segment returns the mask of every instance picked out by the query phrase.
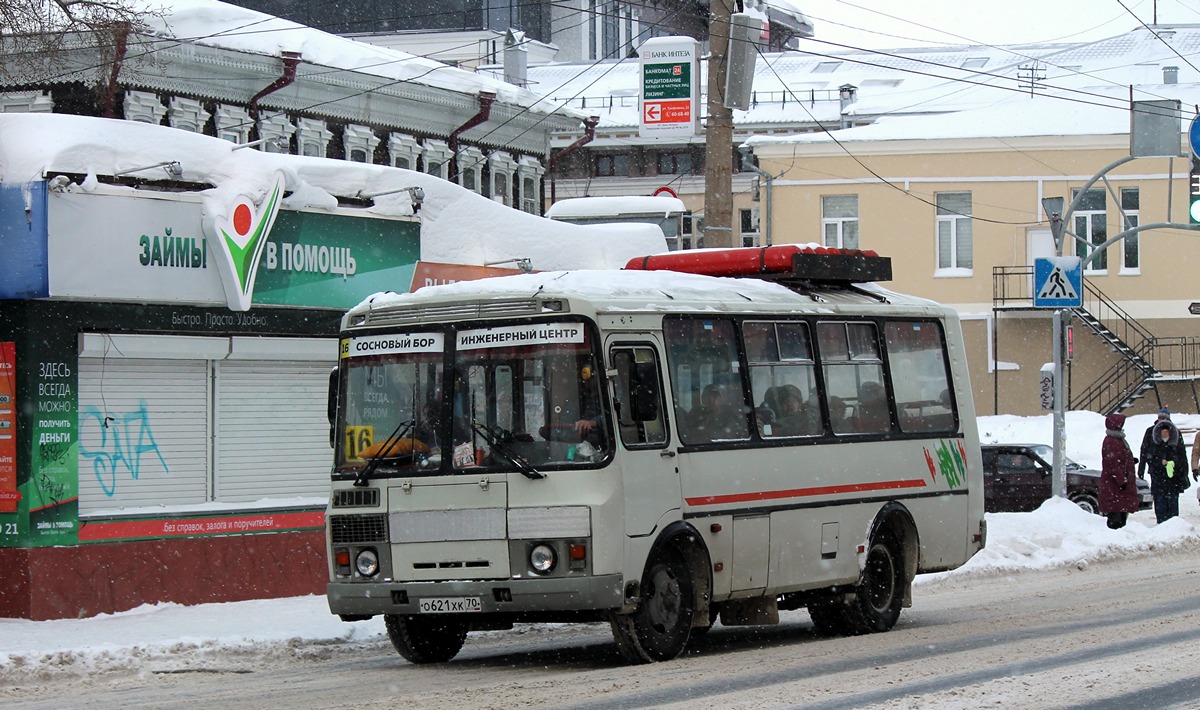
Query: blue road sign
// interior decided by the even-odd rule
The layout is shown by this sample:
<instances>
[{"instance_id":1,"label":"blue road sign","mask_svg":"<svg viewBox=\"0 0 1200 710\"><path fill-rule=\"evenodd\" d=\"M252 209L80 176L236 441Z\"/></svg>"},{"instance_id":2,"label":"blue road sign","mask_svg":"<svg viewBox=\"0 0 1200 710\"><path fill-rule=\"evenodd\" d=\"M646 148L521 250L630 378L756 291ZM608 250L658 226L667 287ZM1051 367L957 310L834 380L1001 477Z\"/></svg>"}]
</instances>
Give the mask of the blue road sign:
<instances>
[{"instance_id":1,"label":"blue road sign","mask_svg":"<svg viewBox=\"0 0 1200 710\"><path fill-rule=\"evenodd\" d=\"M1200 116L1198 116L1192 120L1189 129L1189 140L1193 155L1200 156Z\"/></svg>"},{"instance_id":2,"label":"blue road sign","mask_svg":"<svg viewBox=\"0 0 1200 710\"><path fill-rule=\"evenodd\" d=\"M1082 260L1075 255L1065 257L1048 257L1035 259L1034 270L1034 291L1033 306L1041 308L1077 308L1082 306Z\"/></svg>"}]
</instances>

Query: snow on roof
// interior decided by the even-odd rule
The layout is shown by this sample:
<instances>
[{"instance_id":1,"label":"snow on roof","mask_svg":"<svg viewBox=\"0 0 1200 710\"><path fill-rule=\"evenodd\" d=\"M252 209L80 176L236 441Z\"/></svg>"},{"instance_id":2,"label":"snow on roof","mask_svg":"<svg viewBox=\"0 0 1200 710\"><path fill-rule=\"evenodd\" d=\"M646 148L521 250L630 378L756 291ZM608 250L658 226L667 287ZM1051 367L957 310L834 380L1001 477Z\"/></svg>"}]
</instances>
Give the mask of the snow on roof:
<instances>
[{"instance_id":1,"label":"snow on roof","mask_svg":"<svg viewBox=\"0 0 1200 710\"><path fill-rule=\"evenodd\" d=\"M770 309L774 312L814 312L831 303L855 303L860 305L879 306L876 299L851 292L825 291L821 302L776 283L756 278L715 277L667 271L616 270L542 272L424 287L412 293L383 293L370 296L349 312L347 316L382 308L421 305L460 299L500 300L507 298L585 298L623 310L670 311L689 310L723 312ZM954 313L930 300L896 293L872 283L859 287L886 298L891 303Z\"/></svg>"},{"instance_id":2,"label":"snow on roof","mask_svg":"<svg viewBox=\"0 0 1200 710\"><path fill-rule=\"evenodd\" d=\"M843 86L855 87L855 97L845 108L846 117L870 120L883 116L926 115L985 108L1028 95L1029 76L1039 76L1037 94L1062 94L1065 98L1088 102L1088 92L1143 86L1152 95L1164 81L1164 67L1175 66L1179 83L1200 82L1200 70L1182 57L1200 55L1200 25L1172 25L1141 28L1105 40L1070 43L1036 43L1000 46L956 46L844 51L816 40L801 40L801 51L763 54L755 61L754 104L748 111L733 110L735 126L826 123L840 121L843 111L838 90ZM640 67L636 58L590 64L551 64L529 68L530 86L551 101L600 118L600 133L635 131L639 124L638 87ZM699 84L704 92L706 63L702 62Z\"/></svg>"},{"instance_id":3,"label":"snow on roof","mask_svg":"<svg viewBox=\"0 0 1200 710\"><path fill-rule=\"evenodd\" d=\"M571 198L559 200L546 210L545 216L552 219L559 219L589 217L605 217L623 215L655 215L660 214L665 217L673 213L683 213L688 210L682 200L665 195L655 196L606 196Z\"/></svg>"},{"instance_id":4,"label":"snow on roof","mask_svg":"<svg viewBox=\"0 0 1200 710\"><path fill-rule=\"evenodd\" d=\"M421 187L426 195L420 212L422 260L475 265L529 257L534 269L588 269L619 268L636 256L667 250L662 230L652 224L580 225L558 222L507 207L435 176L388 166L240 149L228 141L172 128L129 121L56 114L0 114L0 183L15 187L63 173L89 176L69 190L129 190L133 188L101 187L95 177L178 160L183 171L181 181L215 185L200 194L206 199L226 201L242 194L259 197L268 190L276 171L283 174L289 195L283 201L284 208L330 210L338 207L338 198L393 192L376 198L365 213L385 218L411 215L411 200L404 188ZM133 177L165 178L159 167L130 173Z\"/></svg>"},{"instance_id":5,"label":"snow on roof","mask_svg":"<svg viewBox=\"0 0 1200 710\"><path fill-rule=\"evenodd\" d=\"M213 0L132 0L135 5L149 12L143 19L153 34L200 44L278 57L282 52L299 52L305 62L470 94L483 91L496 93L500 101L523 106L540 113L565 112L545 102L535 93L488 75L474 73L399 50L377 46L335 35L256 11ZM586 115L567 110L566 114L581 118Z\"/></svg>"}]
</instances>

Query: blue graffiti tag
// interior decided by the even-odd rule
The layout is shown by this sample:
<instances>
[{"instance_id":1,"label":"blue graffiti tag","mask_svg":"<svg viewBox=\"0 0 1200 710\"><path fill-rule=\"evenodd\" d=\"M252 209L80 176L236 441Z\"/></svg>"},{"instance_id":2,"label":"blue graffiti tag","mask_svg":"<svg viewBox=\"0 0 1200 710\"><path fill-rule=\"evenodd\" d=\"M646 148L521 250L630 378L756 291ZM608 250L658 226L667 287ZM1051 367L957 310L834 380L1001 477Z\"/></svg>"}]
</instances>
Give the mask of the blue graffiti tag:
<instances>
[{"instance_id":1,"label":"blue graffiti tag","mask_svg":"<svg viewBox=\"0 0 1200 710\"><path fill-rule=\"evenodd\" d=\"M164 472L169 473L169 468L154 438L150 425L145 401L143 399L135 412L107 416L94 406L83 407L80 411L80 455L91 460L94 472L105 494L110 497L115 495L118 467L127 472L134 481L140 476L143 455L152 451L161 463ZM95 423L99 432L99 448L95 450L85 448L84 441L89 440L85 433L89 423Z\"/></svg>"}]
</instances>

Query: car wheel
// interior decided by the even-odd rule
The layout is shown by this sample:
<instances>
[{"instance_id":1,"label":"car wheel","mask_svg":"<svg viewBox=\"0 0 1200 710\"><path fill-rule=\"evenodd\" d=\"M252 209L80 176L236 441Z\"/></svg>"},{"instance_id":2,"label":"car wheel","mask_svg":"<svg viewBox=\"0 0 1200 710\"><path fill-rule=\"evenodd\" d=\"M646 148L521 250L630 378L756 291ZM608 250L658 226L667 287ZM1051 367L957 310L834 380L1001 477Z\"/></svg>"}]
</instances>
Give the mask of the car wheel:
<instances>
[{"instance_id":1,"label":"car wheel","mask_svg":"<svg viewBox=\"0 0 1200 710\"><path fill-rule=\"evenodd\" d=\"M434 616L430 617L389 614L385 616L385 628L393 646L402 657L415 664L436 663L448 661L456 656L463 646L467 635L467 626L465 622L448 616Z\"/></svg>"},{"instance_id":2,"label":"car wheel","mask_svg":"<svg viewBox=\"0 0 1200 710\"><path fill-rule=\"evenodd\" d=\"M1086 512L1099 515L1100 513L1097 499L1094 495L1087 493L1075 493L1068 498Z\"/></svg>"}]
</instances>

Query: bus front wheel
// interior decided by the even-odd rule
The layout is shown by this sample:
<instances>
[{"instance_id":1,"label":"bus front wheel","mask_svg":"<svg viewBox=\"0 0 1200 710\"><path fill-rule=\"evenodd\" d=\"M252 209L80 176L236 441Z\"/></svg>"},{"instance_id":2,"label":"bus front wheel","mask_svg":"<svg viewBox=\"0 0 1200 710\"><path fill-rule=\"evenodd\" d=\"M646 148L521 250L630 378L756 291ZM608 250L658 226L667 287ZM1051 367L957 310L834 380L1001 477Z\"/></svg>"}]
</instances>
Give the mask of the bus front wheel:
<instances>
[{"instance_id":1,"label":"bus front wheel","mask_svg":"<svg viewBox=\"0 0 1200 710\"><path fill-rule=\"evenodd\" d=\"M666 661L678 657L683 651L692 633L694 605L693 584L688 567L682 555L672 547L661 550L649 566L641 587L638 608L631 614L615 614L610 618L613 634L622 655L630 662L637 663Z\"/></svg>"},{"instance_id":2,"label":"bus front wheel","mask_svg":"<svg viewBox=\"0 0 1200 710\"><path fill-rule=\"evenodd\" d=\"M894 626L900 615L905 590L905 576L902 547L893 533L883 531L872 540L860 582L853 600L846 609L851 633L862 634L888 631Z\"/></svg>"},{"instance_id":3,"label":"bus front wheel","mask_svg":"<svg viewBox=\"0 0 1200 710\"><path fill-rule=\"evenodd\" d=\"M412 616L389 614L385 616L385 626L392 645L402 657L415 664L436 663L448 661L455 657L464 645L468 629L464 622L445 616Z\"/></svg>"}]
</instances>

